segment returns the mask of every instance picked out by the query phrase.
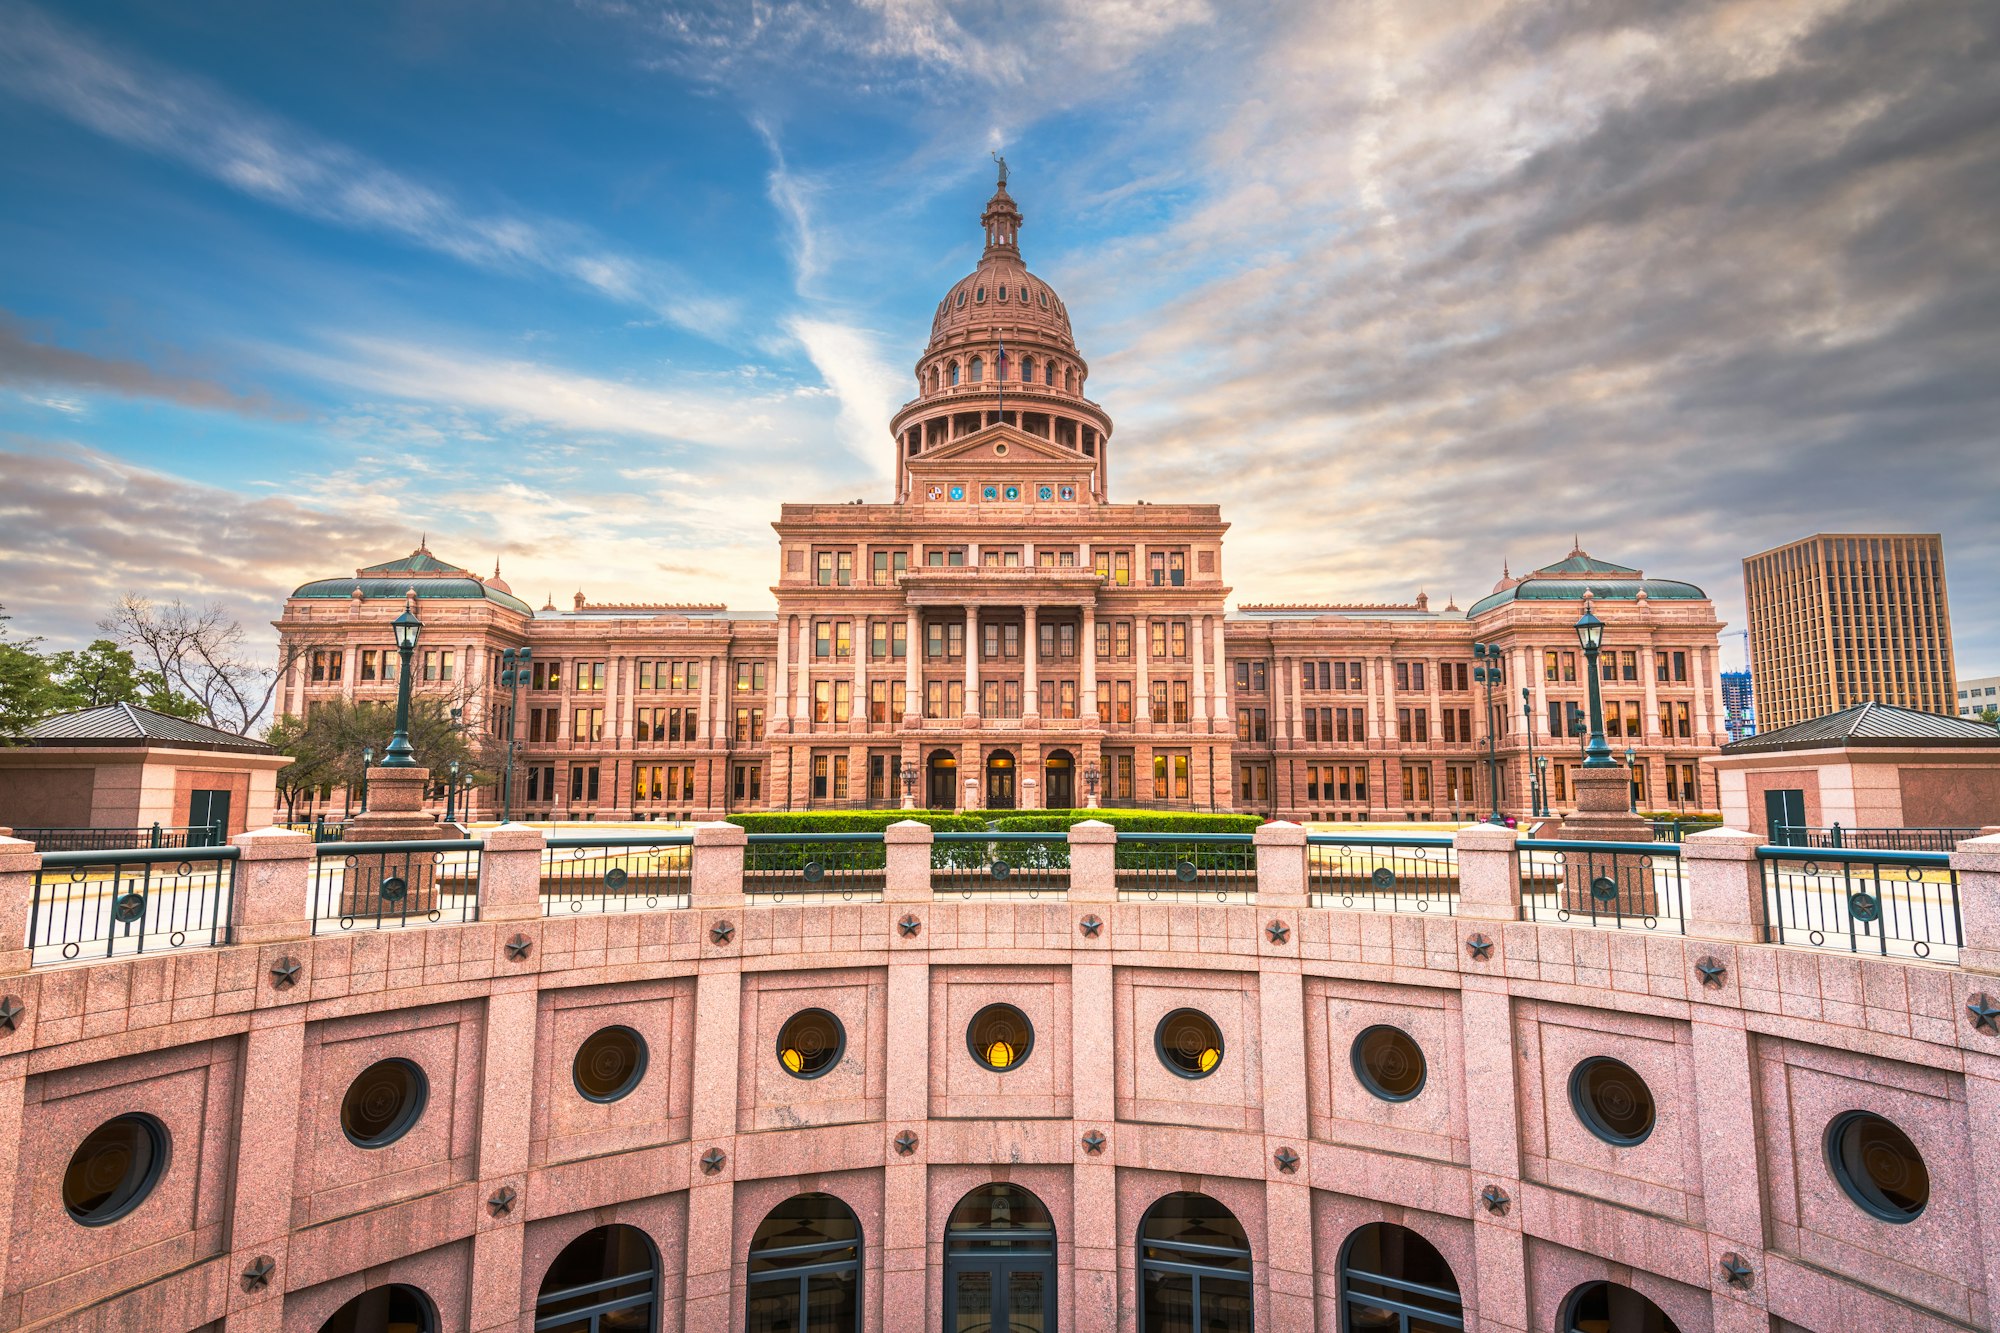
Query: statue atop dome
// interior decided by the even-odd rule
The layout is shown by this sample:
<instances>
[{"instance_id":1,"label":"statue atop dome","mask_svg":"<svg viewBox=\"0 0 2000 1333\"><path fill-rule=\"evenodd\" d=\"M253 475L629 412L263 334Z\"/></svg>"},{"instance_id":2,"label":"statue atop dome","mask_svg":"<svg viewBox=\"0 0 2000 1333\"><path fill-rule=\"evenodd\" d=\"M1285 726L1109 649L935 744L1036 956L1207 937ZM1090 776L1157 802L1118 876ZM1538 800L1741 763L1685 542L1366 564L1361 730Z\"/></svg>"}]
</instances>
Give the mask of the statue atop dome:
<instances>
[{"instance_id":1,"label":"statue atop dome","mask_svg":"<svg viewBox=\"0 0 2000 1333\"><path fill-rule=\"evenodd\" d=\"M998 170L998 187L1004 189L1007 183L1008 171L1006 159L996 151L991 154L997 164Z\"/></svg>"}]
</instances>

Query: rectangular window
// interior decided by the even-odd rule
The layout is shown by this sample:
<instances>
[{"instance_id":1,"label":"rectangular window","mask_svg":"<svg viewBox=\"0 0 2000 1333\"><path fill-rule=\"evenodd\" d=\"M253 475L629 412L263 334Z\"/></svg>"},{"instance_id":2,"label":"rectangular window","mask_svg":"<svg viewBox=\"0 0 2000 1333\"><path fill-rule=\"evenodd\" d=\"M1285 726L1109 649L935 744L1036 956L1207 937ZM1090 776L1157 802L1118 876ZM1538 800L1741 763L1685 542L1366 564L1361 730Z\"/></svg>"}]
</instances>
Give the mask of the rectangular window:
<instances>
[{"instance_id":1,"label":"rectangular window","mask_svg":"<svg viewBox=\"0 0 2000 1333\"><path fill-rule=\"evenodd\" d=\"M761 765L734 765L732 776L732 790L733 800L739 802L761 800Z\"/></svg>"},{"instance_id":2,"label":"rectangular window","mask_svg":"<svg viewBox=\"0 0 2000 1333\"><path fill-rule=\"evenodd\" d=\"M1635 650L1623 650L1620 654L1620 661L1623 680L1629 682L1638 680L1637 655Z\"/></svg>"},{"instance_id":3,"label":"rectangular window","mask_svg":"<svg viewBox=\"0 0 2000 1333\"><path fill-rule=\"evenodd\" d=\"M361 650L359 679L363 681L375 681L378 677L378 651L371 649Z\"/></svg>"},{"instance_id":4,"label":"rectangular window","mask_svg":"<svg viewBox=\"0 0 2000 1333\"><path fill-rule=\"evenodd\" d=\"M1149 718L1155 723L1166 723L1168 714L1168 683L1163 679L1150 681Z\"/></svg>"},{"instance_id":5,"label":"rectangular window","mask_svg":"<svg viewBox=\"0 0 2000 1333\"><path fill-rule=\"evenodd\" d=\"M1425 662L1413 662L1411 666L1411 689L1420 693L1426 690L1425 675Z\"/></svg>"},{"instance_id":6,"label":"rectangular window","mask_svg":"<svg viewBox=\"0 0 2000 1333\"><path fill-rule=\"evenodd\" d=\"M1078 701L1077 682L1073 680L1063 680L1058 682L1058 717L1066 719L1075 719L1078 715Z\"/></svg>"},{"instance_id":7,"label":"rectangular window","mask_svg":"<svg viewBox=\"0 0 2000 1333\"><path fill-rule=\"evenodd\" d=\"M763 739L764 713L763 708L752 708L740 707L735 710L735 739L739 742L754 742Z\"/></svg>"},{"instance_id":8,"label":"rectangular window","mask_svg":"<svg viewBox=\"0 0 2000 1333\"><path fill-rule=\"evenodd\" d=\"M1134 656L1133 643L1132 622L1128 620L1119 620L1114 623L1114 655L1120 659L1129 660Z\"/></svg>"},{"instance_id":9,"label":"rectangular window","mask_svg":"<svg viewBox=\"0 0 2000 1333\"><path fill-rule=\"evenodd\" d=\"M1677 683L1684 683L1688 680L1687 667L1687 654L1683 651L1675 651L1673 655L1673 680Z\"/></svg>"},{"instance_id":10,"label":"rectangular window","mask_svg":"<svg viewBox=\"0 0 2000 1333\"><path fill-rule=\"evenodd\" d=\"M1634 739L1638 739L1642 737L1641 722L1641 705L1639 701L1627 701L1624 706L1626 731L1627 736Z\"/></svg>"},{"instance_id":11,"label":"rectangular window","mask_svg":"<svg viewBox=\"0 0 2000 1333\"><path fill-rule=\"evenodd\" d=\"M1660 651L1655 654L1656 681L1662 683L1668 682L1670 678L1670 655L1664 651Z\"/></svg>"},{"instance_id":12,"label":"rectangular window","mask_svg":"<svg viewBox=\"0 0 2000 1333\"><path fill-rule=\"evenodd\" d=\"M570 769L571 781L570 797L572 801L595 802L599 794L599 769L595 764L586 766L574 766Z\"/></svg>"},{"instance_id":13,"label":"rectangular window","mask_svg":"<svg viewBox=\"0 0 2000 1333\"><path fill-rule=\"evenodd\" d=\"M1128 550L1100 550L1093 553L1094 570L1099 575L1106 578L1115 586L1130 586L1132 573L1132 553Z\"/></svg>"},{"instance_id":14,"label":"rectangular window","mask_svg":"<svg viewBox=\"0 0 2000 1333\"><path fill-rule=\"evenodd\" d=\"M1411 687L1410 682L1409 663L1399 661L1394 664L1394 671L1395 687L1398 692L1407 692Z\"/></svg>"},{"instance_id":15,"label":"rectangular window","mask_svg":"<svg viewBox=\"0 0 2000 1333\"><path fill-rule=\"evenodd\" d=\"M1567 651L1562 653L1562 678L1565 683L1575 683L1577 679L1575 653Z\"/></svg>"},{"instance_id":16,"label":"rectangular window","mask_svg":"<svg viewBox=\"0 0 2000 1333\"><path fill-rule=\"evenodd\" d=\"M889 631L889 622L879 619L874 619L869 622L870 645L870 658L877 660L885 659L888 655L890 638Z\"/></svg>"},{"instance_id":17,"label":"rectangular window","mask_svg":"<svg viewBox=\"0 0 2000 1333\"><path fill-rule=\"evenodd\" d=\"M1559 657L1556 650L1546 650L1544 655L1545 665L1545 680L1549 682L1556 682L1559 678Z\"/></svg>"},{"instance_id":18,"label":"rectangular window","mask_svg":"<svg viewBox=\"0 0 2000 1333\"><path fill-rule=\"evenodd\" d=\"M740 692L762 692L766 687L765 663L759 662L740 662L736 663L735 689Z\"/></svg>"},{"instance_id":19,"label":"rectangular window","mask_svg":"<svg viewBox=\"0 0 2000 1333\"><path fill-rule=\"evenodd\" d=\"M1189 696L1189 682L1182 680L1171 681L1171 724L1184 725L1190 721Z\"/></svg>"},{"instance_id":20,"label":"rectangular window","mask_svg":"<svg viewBox=\"0 0 2000 1333\"><path fill-rule=\"evenodd\" d=\"M1614 682L1617 678L1617 653L1609 651L1601 653L1600 664L1600 671L1601 679L1606 682Z\"/></svg>"},{"instance_id":21,"label":"rectangular window","mask_svg":"<svg viewBox=\"0 0 2000 1333\"><path fill-rule=\"evenodd\" d=\"M1679 702L1675 704L1676 726L1676 735L1680 738L1691 738L1690 705L1686 702Z\"/></svg>"},{"instance_id":22,"label":"rectangular window","mask_svg":"<svg viewBox=\"0 0 2000 1333\"><path fill-rule=\"evenodd\" d=\"M600 708L579 708L573 711L571 739L575 742L600 742L603 738L603 726L604 710Z\"/></svg>"},{"instance_id":23,"label":"rectangular window","mask_svg":"<svg viewBox=\"0 0 2000 1333\"><path fill-rule=\"evenodd\" d=\"M876 549L872 554L871 579L874 585L882 586L889 585L907 572L908 551Z\"/></svg>"}]
</instances>

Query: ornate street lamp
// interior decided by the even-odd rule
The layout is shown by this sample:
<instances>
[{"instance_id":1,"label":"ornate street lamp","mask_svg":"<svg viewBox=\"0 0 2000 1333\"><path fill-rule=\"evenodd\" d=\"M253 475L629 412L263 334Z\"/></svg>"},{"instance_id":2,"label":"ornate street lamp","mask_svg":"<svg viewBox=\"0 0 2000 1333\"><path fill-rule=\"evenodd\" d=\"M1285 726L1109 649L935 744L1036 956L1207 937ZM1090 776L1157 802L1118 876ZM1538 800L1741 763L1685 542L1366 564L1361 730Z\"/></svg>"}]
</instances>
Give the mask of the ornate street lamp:
<instances>
[{"instance_id":1,"label":"ornate street lamp","mask_svg":"<svg viewBox=\"0 0 2000 1333\"><path fill-rule=\"evenodd\" d=\"M1543 755L1536 758L1536 765L1538 774L1541 806L1540 815L1549 818L1552 814L1549 796L1548 773L1549 756Z\"/></svg>"},{"instance_id":2,"label":"ornate street lamp","mask_svg":"<svg viewBox=\"0 0 2000 1333\"><path fill-rule=\"evenodd\" d=\"M1636 756L1634 748L1628 746L1625 757L1627 772L1628 796L1628 813L1636 813L1637 784L1636 777Z\"/></svg>"},{"instance_id":3,"label":"ornate street lamp","mask_svg":"<svg viewBox=\"0 0 2000 1333\"><path fill-rule=\"evenodd\" d=\"M388 746L381 767L417 767L408 732L409 720L411 661L422 627L421 621L412 610L407 609L391 623L400 658L401 674L399 685L395 731Z\"/></svg>"},{"instance_id":4,"label":"ornate street lamp","mask_svg":"<svg viewBox=\"0 0 2000 1333\"><path fill-rule=\"evenodd\" d=\"M1546 794L1540 782L1533 742L1535 719L1529 688L1525 685L1520 688L1523 711L1531 792L1531 814L1537 817L1546 816Z\"/></svg>"},{"instance_id":5,"label":"ornate street lamp","mask_svg":"<svg viewBox=\"0 0 2000 1333\"><path fill-rule=\"evenodd\" d=\"M501 655L503 667L499 681L509 689L505 759L502 782L502 801L500 819L503 824L511 821L511 782L517 734L518 695L521 685L527 682L532 649L524 647L505 649Z\"/></svg>"},{"instance_id":6,"label":"ornate street lamp","mask_svg":"<svg viewBox=\"0 0 2000 1333\"><path fill-rule=\"evenodd\" d=\"M1473 680L1486 686L1486 729L1488 733L1488 766L1489 788L1492 800L1491 821L1496 823L1500 822L1497 746L1497 722L1493 705L1493 690L1502 680L1502 649L1496 644L1475 642L1472 646L1473 655L1481 662L1473 668Z\"/></svg>"},{"instance_id":7,"label":"ornate street lamp","mask_svg":"<svg viewBox=\"0 0 2000 1333\"><path fill-rule=\"evenodd\" d=\"M445 823L456 823L458 779L461 764L455 759L448 763L447 807L445 817Z\"/></svg>"},{"instance_id":8,"label":"ornate street lamp","mask_svg":"<svg viewBox=\"0 0 2000 1333\"><path fill-rule=\"evenodd\" d=\"M368 810L368 771L373 765L375 754L373 746L365 746L363 752L364 765L361 784L361 813L366 814Z\"/></svg>"},{"instance_id":9,"label":"ornate street lamp","mask_svg":"<svg viewBox=\"0 0 2000 1333\"><path fill-rule=\"evenodd\" d=\"M1588 667L1589 733L1583 765L1586 769L1616 767L1616 762L1605 738L1598 664L1605 624L1587 607L1574 627Z\"/></svg>"},{"instance_id":10,"label":"ornate street lamp","mask_svg":"<svg viewBox=\"0 0 2000 1333\"><path fill-rule=\"evenodd\" d=\"M914 792L918 777L917 766L904 763L900 758L897 762L899 780L903 794L905 808L914 808Z\"/></svg>"},{"instance_id":11,"label":"ornate street lamp","mask_svg":"<svg viewBox=\"0 0 2000 1333\"><path fill-rule=\"evenodd\" d=\"M1100 780L1100 772L1098 763L1093 759L1086 767L1083 774L1090 808L1096 809L1097 794Z\"/></svg>"}]
</instances>

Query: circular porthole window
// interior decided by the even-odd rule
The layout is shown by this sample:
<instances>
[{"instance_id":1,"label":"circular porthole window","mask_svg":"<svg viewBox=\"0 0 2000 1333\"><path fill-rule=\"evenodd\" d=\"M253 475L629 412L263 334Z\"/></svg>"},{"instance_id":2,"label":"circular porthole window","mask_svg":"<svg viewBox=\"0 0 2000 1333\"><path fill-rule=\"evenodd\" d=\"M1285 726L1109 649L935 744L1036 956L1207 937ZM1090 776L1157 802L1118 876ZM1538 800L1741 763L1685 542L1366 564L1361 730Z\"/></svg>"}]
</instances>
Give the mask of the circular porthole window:
<instances>
[{"instance_id":1,"label":"circular porthole window","mask_svg":"<svg viewBox=\"0 0 2000 1333\"><path fill-rule=\"evenodd\" d=\"M1011 1004L995 1003L984 1007L975 1014L967 1030L968 1046L975 1061L989 1070L1003 1072L1017 1067L1026 1060L1034 1045L1034 1031L1025 1014Z\"/></svg>"},{"instance_id":2,"label":"circular porthole window","mask_svg":"<svg viewBox=\"0 0 2000 1333\"><path fill-rule=\"evenodd\" d=\"M362 1071L349 1086L341 1105L341 1126L352 1144L371 1149L388 1146L404 1136L422 1115L428 1096L427 1080L421 1069L406 1059L394 1058L377 1062Z\"/></svg>"},{"instance_id":3,"label":"circular porthole window","mask_svg":"<svg viewBox=\"0 0 2000 1333\"><path fill-rule=\"evenodd\" d=\"M1386 1101L1401 1102L1413 1099L1423 1090L1427 1077L1427 1065L1421 1049L1407 1033L1390 1025L1373 1025L1359 1033L1351 1046L1351 1064L1357 1080L1373 1095Z\"/></svg>"},{"instance_id":4,"label":"circular porthole window","mask_svg":"<svg viewBox=\"0 0 2000 1333\"><path fill-rule=\"evenodd\" d=\"M1928 1203L1930 1184L1927 1167L1912 1141L1896 1125L1874 1112L1851 1111L1834 1118L1826 1132L1825 1151L1831 1173L1851 1200L1864 1211L1884 1221L1906 1223L1920 1215Z\"/></svg>"},{"instance_id":5,"label":"circular porthole window","mask_svg":"<svg viewBox=\"0 0 2000 1333\"><path fill-rule=\"evenodd\" d=\"M838 1064L844 1052L845 1040L844 1029L836 1017L823 1009L813 1008L800 1011L789 1018L780 1031L777 1046L777 1054L782 1067L793 1076L806 1079L819 1077Z\"/></svg>"},{"instance_id":6,"label":"circular porthole window","mask_svg":"<svg viewBox=\"0 0 2000 1333\"><path fill-rule=\"evenodd\" d=\"M1594 1135L1611 1144L1625 1147L1641 1143L1650 1135L1655 1123L1655 1100L1643 1079L1628 1066L1609 1057L1594 1057L1577 1064L1569 1080L1570 1099L1575 1114Z\"/></svg>"},{"instance_id":7,"label":"circular porthole window","mask_svg":"<svg viewBox=\"0 0 2000 1333\"><path fill-rule=\"evenodd\" d=\"M1206 1077L1219 1065L1223 1052L1223 1041L1218 1028L1209 1016L1195 1009L1176 1009L1162 1018L1156 1029L1156 1050L1163 1064L1177 1075L1192 1079Z\"/></svg>"},{"instance_id":8,"label":"circular porthole window","mask_svg":"<svg viewBox=\"0 0 2000 1333\"><path fill-rule=\"evenodd\" d=\"M61 1192L65 1208L72 1220L84 1226L102 1226L128 1215L148 1197L164 1173L169 1159L169 1137L163 1125L150 1115L134 1113L117 1116L94 1129L75 1150L64 1173Z\"/></svg>"},{"instance_id":9,"label":"circular porthole window","mask_svg":"<svg viewBox=\"0 0 2000 1333\"><path fill-rule=\"evenodd\" d=\"M1004 442L999 442L994 445L994 453L998 456L1005 456L1008 452L1008 445Z\"/></svg>"},{"instance_id":10,"label":"circular porthole window","mask_svg":"<svg viewBox=\"0 0 2000 1333\"><path fill-rule=\"evenodd\" d=\"M648 1060L648 1050L644 1039L630 1027L616 1025L597 1030L580 1045L573 1061L573 1082L578 1092L588 1100L604 1103L620 1100L636 1088L644 1076Z\"/></svg>"}]
</instances>

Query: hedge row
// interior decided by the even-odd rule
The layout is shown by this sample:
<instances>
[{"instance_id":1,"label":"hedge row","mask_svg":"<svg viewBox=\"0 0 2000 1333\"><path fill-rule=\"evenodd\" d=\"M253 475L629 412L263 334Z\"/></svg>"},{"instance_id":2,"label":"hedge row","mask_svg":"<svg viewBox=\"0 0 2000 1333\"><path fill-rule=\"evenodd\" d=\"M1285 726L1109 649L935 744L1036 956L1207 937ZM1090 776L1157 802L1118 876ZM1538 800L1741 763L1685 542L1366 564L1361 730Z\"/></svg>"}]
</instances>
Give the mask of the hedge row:
<instances>
[{"instance_id":1,"label":"hedge row","mask_svg":"<svg viewBox=\"0 0 2000 1333\"><path fill-rule=\"evenodd\" d=\"M1257 815L1203 812L1147 811L1123 809L1087 810L1017 813L993 820L996 831L1044 832L1065 831L1072 824L1089 820L1104 822L1123 832L1218 833L1242 834L1253 833L1264 821Z\"/></svg>"},{"instance_id":2,"label":"hedge row","mask_svg":"<svg viewBox=\"0 0 2000 1333\"><path fill-rule=\"evenodd\" d=\"M948 811L909 810L857 810L850 811L761 812L730 814L726 820L755 833L879 832L898 822L912 820L929 825L934 831L985 831L987 820Z\"/></svg>"}]
</instances>

